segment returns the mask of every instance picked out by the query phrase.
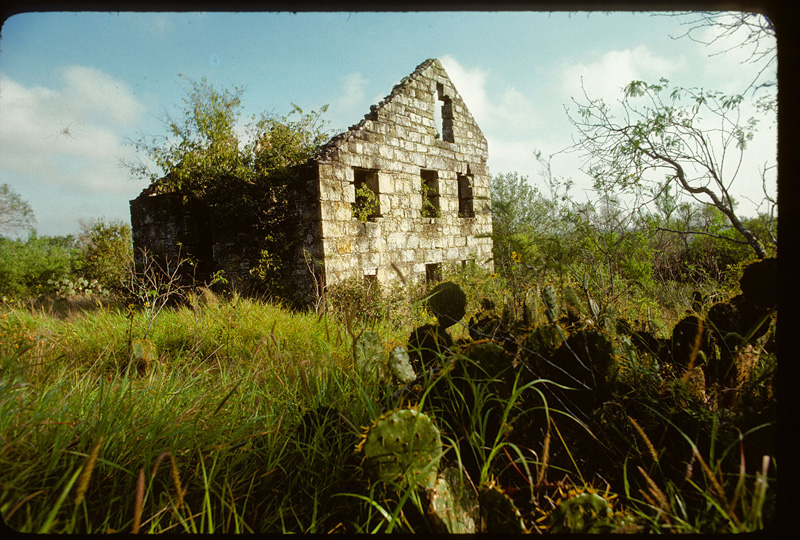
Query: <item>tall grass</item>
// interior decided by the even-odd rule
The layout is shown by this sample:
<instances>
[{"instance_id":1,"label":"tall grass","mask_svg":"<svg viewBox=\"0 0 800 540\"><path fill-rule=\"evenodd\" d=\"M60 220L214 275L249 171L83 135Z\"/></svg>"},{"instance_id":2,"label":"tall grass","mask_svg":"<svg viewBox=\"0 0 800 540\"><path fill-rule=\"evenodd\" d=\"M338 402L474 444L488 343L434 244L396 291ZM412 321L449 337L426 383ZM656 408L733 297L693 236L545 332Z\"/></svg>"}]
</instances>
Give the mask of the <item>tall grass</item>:
<instances>
[{"instance_id":1,"label":"tall grass","mask_svg":"<svg viewBox=\"0 0 800 540\"><path fill-rule=\"evenodd\" d=\"M347 481L354 475L317 459L294 437L302 416L322 405L337 407L354 427L366 423L373 399L374 384L352 369L352 356L342 332L324 319L307 314L292 314L277 306L234 297L230 300L164 311L154 324L150 335L159 357L151 359L143 375L128 369L131 342L148 324L141 314L122 309L99 309L71 317L66 323L42 311L4 309L2 333L3 357L0 400L0 431L4 444L0 459L0 508L8 525L20 531L78 532L182 530L194 532L317 529L323 516L287 516L287 496L292 493L296 474L310 467L325 481ZM282 489L270 489L271 477ZM339 448L339 456L353 448Z\"/></svg>"},{"instance_id":2,"label":"tall grass","mask_svg":"<svg viewBox=\"0 0 800 540\"><path fill-rule=\"evenodd\" d=\"M353 339L364 327L378 332L387 350L406 341L413 327L433 320L423 304L424 288L406 288L373 299L370 318L345 305L338 313L295 313L275 304L233 296L222 299L207 295L153 315L129 306L1 306L0 315L0 512L8 525L16 531L62 533L145 532L236 533L269 532L429 532L425 495L410 487L394 492L367 478L356 448L366 427L387 410L408 405L388 376L354 363ZM432 417L443 435L442 465L466 471L473 486L504 485L524 512L528 524L545 530L557 501L604 482L604 499L619 497L616 526L620 531L679 532L753 531L763 527L774 503L772 487L777 463L768 455L758 464L745 462L744 442L715 445L718 413L680 396L684 381L665 382L654 355L629 353L621 362L620 381L635 390L633 398L613 395L597 414L592 429L574 416L545 390L552 384L518 368L509 380L486 373L455 345L452 356L466 366L463 372L430 373L414 405ZM466 267L446 276L462 284L469 300L466 317L448 330L454 339L469 343L469 322L485 296L498 306L516 301L500 277ZM665 446L685 449L692 469L680 477L666 468ZM686 404L686 411L666 409L659 400ZM685 425L713 427L711 434L686 430ZM619 456L618 463L600 463L600 454ZM743 442L759 432L758 425L740 435ZM683 422L690 414L707 415L701 422ZM757 388L757 369L746 383ZM772 395L752 394L766 404ZM663 323L667 311L652 316Z\"/></svg>"}]
</instances>

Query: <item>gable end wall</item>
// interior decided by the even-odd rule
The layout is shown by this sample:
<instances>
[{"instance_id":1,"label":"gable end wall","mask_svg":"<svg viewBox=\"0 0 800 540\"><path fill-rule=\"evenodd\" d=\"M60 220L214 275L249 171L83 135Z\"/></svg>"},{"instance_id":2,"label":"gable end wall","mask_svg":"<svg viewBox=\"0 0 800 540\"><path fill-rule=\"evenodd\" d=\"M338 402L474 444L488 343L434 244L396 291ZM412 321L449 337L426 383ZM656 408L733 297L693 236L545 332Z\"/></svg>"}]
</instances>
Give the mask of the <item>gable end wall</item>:
<instances>
[{"instance_id":1,"label":"gable end wall","mask_svg":"<svg viewBox=\"0 0 800 540\"><path fill-rule=\"evenodd\" d=\"M391 264L400 268L406 278L424 279L428 264L473 260L487 269L492 269L491 208L487 162L488 150L485 138L438 60L427 60L394 88L392 94L375 106L362 122L332 140L319 154L320 205L326 281L328 285L353 277L375 275L381 283L399 279ZM353 217L352 205L355 201L354 172L356 168L377 170L380 216L361 223ZM438 176L440 217L422 217L421 173L434 170ZM474 217L459 217L459 175L470 177ZM441 140L442 126L436 126L435 107L442 107L441 93L449 102L453 117L447 119L452 128L452 142Z\"/></svg>"}]
</instances>

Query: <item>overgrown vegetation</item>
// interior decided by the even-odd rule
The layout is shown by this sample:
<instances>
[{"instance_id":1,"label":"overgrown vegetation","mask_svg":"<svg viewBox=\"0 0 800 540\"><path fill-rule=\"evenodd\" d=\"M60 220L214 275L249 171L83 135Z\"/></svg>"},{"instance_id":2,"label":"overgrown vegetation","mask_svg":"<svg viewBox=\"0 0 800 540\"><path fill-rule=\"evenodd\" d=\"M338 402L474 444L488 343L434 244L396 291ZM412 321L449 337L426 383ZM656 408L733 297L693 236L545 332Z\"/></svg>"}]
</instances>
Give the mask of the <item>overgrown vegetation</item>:
<instances>
[{"instance_id":1,"label":"overgrown vegetation","mask_svg":"<svg viewBox=\"0 0 800 540\"><path fill-rule=\"evenodd\" d=\"M462 285L399 287L394 291L365 291L349 285L351 298L330 305L327 315L291 313L281 307L235 296L218 297L206 289L185 292L181 305L154 312L120 304L69 313L65 321L42 307L3 305L0 326L3 464L0 510L12 529L39 532L427 532L567 532L717 532L757 530L772 520L777 462L774 455L775 407L774 308L761 308L766 317L755 331L734 329L738 341L715 332L726 326L724 311L747 312L738 299L703 307L699 316L713 329L707 345L682 350L678 325L663 312L652 312L652 325L661 332L612 314L626 311L619 301L601 307L579 287L546 285L540 295L510 287L503 277L473 267L448 269L444 278ZM724 378L714 366L714 358L735 360L737 376ZM743 295L752 301L761 291L759 278L742 281ZM398 437L395 447L378 443Z\"/></svg>"},{"instance_id":2,"label":"overgrown vegetation","mask_svg":"<svg viewBox=\"0 0 800 540\"><path fill-rule=\"evenodd\" d=\"M3 440L0 509L7 525L25 532L536 532L739 532L761 530L775 519L776 454L776 258L756 260L749 248L725 241L726 222L711 211L680 203L646 214L629 212L609 193L592 205L574 203L567 186L551 179L549 198L514 174L493 178L495 272L486 272L475 262L443 268L445 284L399 283L389 286L357 279L326 288L314 312L298 313L262 300L212 292L204 283L187 284L148 256L136 271L130 265L130 231L125 225L100 221L86 224L79 238L2 239L4 300L0 312L0 436Z\"/></svg>"}]
</instances>

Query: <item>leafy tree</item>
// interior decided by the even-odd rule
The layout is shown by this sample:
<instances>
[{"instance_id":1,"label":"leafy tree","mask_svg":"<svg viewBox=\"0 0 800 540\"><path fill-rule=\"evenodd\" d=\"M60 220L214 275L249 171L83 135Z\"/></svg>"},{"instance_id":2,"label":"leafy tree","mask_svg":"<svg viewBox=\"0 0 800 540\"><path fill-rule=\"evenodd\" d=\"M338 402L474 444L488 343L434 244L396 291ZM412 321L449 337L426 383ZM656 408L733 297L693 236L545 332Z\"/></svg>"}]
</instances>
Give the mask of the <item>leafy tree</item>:
<instances>
[{"instance_id":1,"label":"leafy tree","mask_svg":"<svg viewBox=\"0 0 800 540\"><path fill-rule=\"evenodd\" d=\"M29 204L25 201L15 192L11 188L8 184L0 184L0 234L11 234L27 230L33 232L33 225L36 221L32 209Z\"/></svg>"},{"instance_id":2,"label":"leafy tree","mask_svg":"<svg viewBox=\"0 0 800 540\"><path fill-rule=\"evenodd\" d=\"M538 188L530 183L528 178L515 173L492 175L490 184L492 203L493 235L495 264L504 272L514 264L513 256L515 252L520 260L530 264L540 258L540 251L537 245L548 231L552 232L552 227L547 226L552 215L549 201L543 195Z\"/></svg>"},{"instance_id":3,"label":"leafy tree","mask_svg":"<svg viewBox=\"0 0 800 540\"><path fill-rule=\"evenodd\" d=\"M322 116L327 107L306 114L295 104L287 116L263 113L259 116L253 116L245 126L240 126L243 90L239 88L217 90L204 78L200 82L192 81L179 118L167 117L164 121L169 137L143 137L133 143L134 147L157 166L154 172L144 163L127 163L135 175L151 180L151 190L155 193L180 193L187 199L199 200L215 215L224 216L226 225L247 227L253 245L247 249L257 254L258 261L250 273L270 288L279 282L283 255L290 247L287 241L286 222L292 212L287 203L287 188L296 180L297 166L307 161L328 138Z\"/></svg>"},{"instance_id":4,"label":"leafy tree","mask_svg":"<svg viewBox=\"0 0 800 540\"><path fill-rule=\"evenodd\" d=\"M722 213L738 234L730 241L746 243L760 259L766 256L762 243L737 215L730 189L736 178L747 142L752 139L756 123L756 119L741 120L742 95L728 96L718 92L676 88L665 98L663 94L670 83L662 78L657 85L635 80L624 89L621 118L614 117L609 106L601 100L586 98L588 102L578 104L577 116L568 116L580 135L575 147L583 151L587 173L594 179L595 189L640 194L649 186L657 199L670 186L703 204L714 207ZM666 177L663 181L653 178L652 173L661 173Z\"/></svg>"},{"instance_id":5,"label":"leafy tree","mask_svg":"<svg viewBox=\"0 0 800 540\"><path fill-rule=\"evenodd\" d=\"M128 266L132 258L132 244L131 227L127 224L120 221L107 222L103 219L98 219L90 222L82 223L82 231L76 242L77 251L73 263L74 270L81 277L87 280L97 280L104 289L113 292L120 291L123 283L128 273Z\"/></svg>"},{"instance_id":6,"label":"leafy tree","mask_svg":"<svg viewBox=\"0 0 800 540\"><path fill-rule=\"evenodd\" d=\"M306 114L294 104L290 113L284 117L263 113L259 117L253 116L243 130L248 140L240 141L239 122L241 115L243 89L236 87L219 91L203 78L200 82L190 81L188 96L183 99L185 106L179 118L168 116L163 121L169 132L169 137L143 137L133 143L135 148L156 164L157 170L151 171L145 163L128 163L129 169L138 176L150 179L158 192L178 192L197 198L210 198L232 188L238 190L288 169L307 160L327 138L321 118L327 107Z\"/></svg>"}]
</instances>

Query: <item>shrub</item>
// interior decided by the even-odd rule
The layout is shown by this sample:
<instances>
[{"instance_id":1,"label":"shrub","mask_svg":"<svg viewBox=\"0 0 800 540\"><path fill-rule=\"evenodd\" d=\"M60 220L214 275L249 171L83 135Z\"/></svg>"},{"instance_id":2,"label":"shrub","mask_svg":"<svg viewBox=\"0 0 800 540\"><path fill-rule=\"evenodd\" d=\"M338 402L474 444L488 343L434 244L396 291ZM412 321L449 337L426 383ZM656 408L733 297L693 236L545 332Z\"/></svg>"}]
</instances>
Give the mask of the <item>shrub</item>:
<instances>
[{"instance_id":1,"label":"shrub","mask_svg":"<svg viewBox=\"0 0 800 540\"><path fill-rule=\"evenodd\" d=\"M82 224L82 231L77 241L77 252L73 262L74 270L78 277L90 282L95 281L110 292L120 292L128 271L128 265L132 258L132 244L131 227L120 221L106 222L103 218L91 222Z\"/></svg>"},{"instance_id":2,"label":"shrub","mask_svg":"<svg viewBox=\"0 0 800 540\"><path fill-rule=\"evenodd\" d=\"M40 237L34 234L25 240L17 239L0 238L0 295L15 297L37 297L51 292L52 288L48 282L54 282L68 277L71 267L71 257L75 248L72 236L50 237Z\"/></svg>"}]
</instances>

